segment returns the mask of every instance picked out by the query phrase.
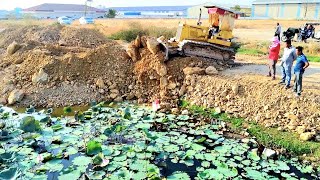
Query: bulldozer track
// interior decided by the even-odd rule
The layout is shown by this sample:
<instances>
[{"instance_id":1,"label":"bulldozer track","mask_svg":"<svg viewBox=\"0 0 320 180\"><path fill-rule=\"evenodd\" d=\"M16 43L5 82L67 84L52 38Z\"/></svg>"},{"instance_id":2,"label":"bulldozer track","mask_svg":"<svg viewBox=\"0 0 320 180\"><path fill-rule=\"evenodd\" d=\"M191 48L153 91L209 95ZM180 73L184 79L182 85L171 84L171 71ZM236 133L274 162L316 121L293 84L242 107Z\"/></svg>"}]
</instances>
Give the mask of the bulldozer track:
<instances>
[{"instance_id":1,"label":"bulldozer track","mask_svg":"<svg viewBox=\"0 0 320 180\"><path fill-rule=\"evenodd\" d=\"M235 58L235 51L231 48L224 47L217 45L209 43L195 41L187 40L181 42L179 51L183 53L184 55L189 56L193 56L211 59L221 61L227 64L233 63Z\"/></svg>"}]
</instances>

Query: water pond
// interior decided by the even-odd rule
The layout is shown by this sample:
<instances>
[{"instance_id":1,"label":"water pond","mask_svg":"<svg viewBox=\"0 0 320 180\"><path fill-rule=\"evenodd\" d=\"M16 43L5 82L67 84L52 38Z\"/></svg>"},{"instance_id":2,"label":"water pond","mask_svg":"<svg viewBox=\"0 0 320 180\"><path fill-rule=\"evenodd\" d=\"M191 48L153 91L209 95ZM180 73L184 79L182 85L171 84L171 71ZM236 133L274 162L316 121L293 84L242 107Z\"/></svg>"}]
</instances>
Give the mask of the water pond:
<instances>
[{"instance_id":1,"label":"water pond","mask_svg":"<svg viewBox=\"0 0 320 180\"><path fill-rule=\"evenodd\" d=\"M168 180L207 179L318 179L320 171L307 164L302 164L296 159L288 159L284 157L270 158L263 156L259 153L258 146L254 139L231 139L223 136L224 123L217 120L202 119L193 115L179 115L156 113L146 107L139 107L125 103L117 106L105 106L101 104L96 105L85 111L71 117L52 117L52 110L37 112L32 108L25 113L17 113L13 109L0 106L0 179L33 179L38 180L47 179L76 180L80 178L117 180L160 179L167 178Z\"/></svg>"}]
</instances>

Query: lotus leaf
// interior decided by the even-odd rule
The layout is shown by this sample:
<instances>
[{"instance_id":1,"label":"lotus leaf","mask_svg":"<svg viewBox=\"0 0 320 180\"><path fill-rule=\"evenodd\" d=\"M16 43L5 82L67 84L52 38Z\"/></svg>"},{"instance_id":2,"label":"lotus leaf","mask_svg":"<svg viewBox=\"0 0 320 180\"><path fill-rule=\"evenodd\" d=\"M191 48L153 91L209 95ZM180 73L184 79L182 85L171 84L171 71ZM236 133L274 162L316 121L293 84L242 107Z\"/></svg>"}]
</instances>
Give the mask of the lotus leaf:
<instances>
[{"instance_id":1,"label":"lotus leaf","mask_svg":"<svg viewBox=\"0 0 320 180\"><path fill-rule=\"evenodd\" d=\"M174 172L171 176L167 177L167 180L189 180L191 179L187 173L181 172Z\"/></svg>"},{"instance_id":2,"label":"lotus leaf","mask_svg":"<svg viewBox=\"0 0 320 180\"><path fill-rule=\"evenodd\" d=\"M119 168L120 166L114 163L111 163L107 166L106 167L108 171L109 172L113 172Z\"/></svg>"},{"instance_id":3,"label":"lotus leaf","mask_svg":"<svg viewBox=\"0 0 320 180\"><path fill-rule=\"evenodd\" d=\"M145 179L147 177L147 173L145 172L140 171L138 172L134 174L133 173L132 179Z\"/></svg>"},{"instance_id":4,"label":"lotus leaf","mask_svg":"<svg viewBox=\"0 0 320 180\"><path fill-rule=\"evenodd\" d=\"M214 154L210 153L205 153L204 155L204 159L208 161L212 161L216 160L216 156Z\"/></svg>"},{"instance_id":5,"label":"lotus leaf","mask_svg":"<svg viewBox=\"0 0 320 180\"><path fill-rule=\"evenodd\" d=\"M203 166L205 168L209 168L210 166L210 162L206 161L202 161L204 162L201 162L201 166Z\"/></svg>"},{"instance_id":6,"label":"lotus leaf","mask_svg":"<svg viewBox=\"0 0 320 180\"><path fill-rule=\"evenodd\" d=\"M45 174L41 174L43 175L37 175L33 176L31 180L47 180L48 178L49 177Z\"/></svg>"},{"instance_id":7,"label":"lotus leaf","mask_svg":"<svg viewBox=\"0 0 320 180\"><path fill-rule=\"evenodd\" d=\"M204 146L197 144L193 143L192 145L191 143L191 148L196 151L198 151L196 152L202 151L206 149Z\"/></svg>"},{"instance_id":8,"label":"lotus leaf","mask_svg":"<svg viewBox=\"0 0 320 180\"><path fill-rule=\"evenodd\" d=\"M126 160L127 158L127 156L123 154L121 154L121 155L113 158L114 161L121 162Z\"/></svg>"},{"instance_id":9,"label":"lotus leaf","mask_svg":"<svg viewBox=\"0 0 320 180\"><path fill-rule=\"evenodd\" d=\"M172 152L176 152L179 151L179 147L176 145L167 145L169 146L164 146L164 151L172 153Z\"/></svg>"},{"instance_id":10,"label":"lotus leaf","mask_svg":"<svg viewBox=\"0 0 320 180\"><path fill-rule=\"evenodd\" d=\"M259 161L261 158L258 156L257 151L251 151L248 155L249 158L255 161Z\"/></svg>"},{"instance_id":11,"label":"lotus leaf","mask_svg":"<svg viewBox=\"0 0 320 180\"><path fill-rule=\"evenodd\" d=\"M249 168L244 169L246 170L246 176L247 178L256 179L261 179L263 178L264 180L265 176L264 178L263 173L259 172L260 171L253 170Z\"/></svg>"},{"instance_id":12,"label":"lotus leaf","mask_svg":"<svg viewBox=\"0 0 320 180\"><path fill-rule=\"evenodd\" d=\"M89 141L87 145L86 150L87 155L92 156L90 155L95 155L102 151L101 145L102 144L96 141Z\"/></svg>"},{"instance_id":13,"label":"lotus leaf","mask_svg":"<svg viewBox=\"0 0 320 180\"><path fill-rule=\"evenodd\" d=\"M200 143L204 143L202 142L206 141L206 138L204 137L202 137L195 142Z\"/></svg>"},{"instance_id":14,"label":"lotus leaf","mask_svg":"<svg viewBox=\"0 0 320 180\"><path fill-rule=\"evenodd\" d=\"M0 179L9 180L14 180L19 178L17 177L19 177L21 173L19 169L18 168L10 167L12 168L2 170L1 172L0 170Z\"/></svg>"},{"instance_id":15,"label":"lotus leaf","mask_svg":"<svg viewBox=\"0 0 320 180\"><path fill-rule=\"evenodd\" d=\"M205 171L205 168L204 168L200 166L195 169L199 172Z\"/></svg>"},{"instance_id":16,"label":"lotus leaf","mask_svg":"<svg viewBox=\"0 0 320 180\"><path fill-rule=\"evenodd\" d=\"M67 114L71 113L72 111L72 109L69 105L68 107L64 107L63 110L64 113Z\"/></svg>"},{"instance_id":17,"label":"lotus leaf","mask_svg":"<svg viewBox=\"0 0 320 180\"><path fill-rule=\"evenodd\" d=\"M50 127L54 130L52 131L57 131L63 129L63 127L59 124L57 124Z\"/></svg>"},{"instance_id":18,"label":"lotus leaf","mask_svg":"<svg viewBox=\"0 0 320 180\"><path fill-rule=\"evenodd\" d=\"M96 171L94 172L89 172L88 175L89 179L92 180L99 180L104 178L102 177L104 177L106 173L103 171Z\"/></svg>"},{"instance_id":19,"label":"lotus leaf","mask_svg":"<svg viewBox=\"0 0 320 180\"><path fill-rule=\"evenodd\" d=\"M285 171L290 170L290 167L287 165L288 164L282 161L276 161L275 163L279 166L277 166L279 170ZM311 168L312 170L312 167Z\"/></svg>"},{"instance_id":20,"label":"lotus leaf","mask_svg":"<svg viewBox=\"0 0 320 180\"><path fill-rule=\"evenodd\" d=\"M39 121L35 120L35 118L31 116L28 116L24 118L23 117L22 122L20 126L21 127L19 128L25 132L33 132L40 131L41 129Z\"/></svg>"},{"instance_id":21,"label":"lotus leaf","mask_svg":"<svg viewBox=\"0 0 320 180\"><path fill-rule=\"evenodd\" d=\"M65 174L62 173L58 178L58 180L67 180L65 179L70 180L77 180L79 179L81 175L81 171L77 169L78 170L74 170Z\"/></svg>"},{"instance_id":22,"label":"lotus leaf","mask_svg":"<svg viewBox=\"0 0 320 180\"><path fill-rule=\"evenodd\" d=\"M88 166L92 161L93 160L89 157L81 156L76 157L73 161L72 161L74 165L79 166Z\"/></svg>"},{"instance_id":23,"label":"lotus leaf","mask_svg":"<svg viewBox=\"0 0 320 180\"><path fill-rule=\"evenodd\" d=\"M190 167L193 166L194 166L194 161L192 159L188 159L188 160L181 160L180 163L182 163L182 161L184 162L183 163Z\"/></svg>"},{"instance_id":24,"label":"lotus leaf","mask_svg":"<svg viewBox=\"0 0 320 180\"><path fill-rule=\"evenodd\" d=\"M313 172L313 168L310 164L309 166L303 166L303 168L301 168L301 172L304 173L312 173ZM285 169L286 167L285 168L284 164L279 164L277 161L277 165L278 163L280 167L281 165L281 168Z\"/></svg>"},{"instance_id":25,"label":"lotus leaf","mask_svg":"<svg viewBox=\"0 0 320 180\"><path fill-rule=\"evenodd\" d=\"M242 161L242 164L246 166L248 166L252 163L251 162L250 160L246 160Z\"/></svg>"},{"instance_id":26,"label":"lotus leaf","mask_svg":"<svg viewBox=\"0 0 320 180\"><path fill-rule=\"evenodd\" d=\"M190 117L187 115L180 115L176 118L179 120L181 120L185 121L189 120Z\"/></svg>"},{"instance_id":27,"label":"lotus leaf","mask_svg":"<svg viewBox=\"0 0 320 180\"><path fill-rule=\"evenodd\" d=\"M62 160L52 160L50 161L45 164L48 168L50 172L57 172L62 170L64 166L62 163Z\"/></svg>"},{"instance_id":28,"label":"lotus leaf","mask_svg":"<svg viewBox=\"0 0 320 180\"><path fill-rule=\"evenodd\" d=\"M104 157L102 153L97 154L95 157L94 155L92 162L93 160L93 164L98 165L102 164Z\"/></svg>"}]
</instances>

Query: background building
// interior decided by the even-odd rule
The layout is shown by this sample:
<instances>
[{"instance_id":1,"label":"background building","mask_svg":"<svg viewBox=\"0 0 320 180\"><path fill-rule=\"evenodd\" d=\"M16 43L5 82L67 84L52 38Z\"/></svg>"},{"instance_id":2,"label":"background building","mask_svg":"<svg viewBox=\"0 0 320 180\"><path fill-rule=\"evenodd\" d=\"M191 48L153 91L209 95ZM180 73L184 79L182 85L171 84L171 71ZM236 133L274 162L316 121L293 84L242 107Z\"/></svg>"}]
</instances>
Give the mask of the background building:
<instances>
[{"instance_id":1,"label":"background building","mask_svg":"<svg viewBox=\"0 0 320 180\"><path fill-rule=\"evenodd\" d=\"M156 18L167 17L181 17L186 16L187 8L188 10L189 6L146 6L142 7L112 7L108 9L113 9L117 11L118 15L117 17L130 18L130 17L134 18L141 17L147 17L152 18L152 17Z\"/></svg>"},{"instance_id":2,"label":"background building","mask_svg":"<svg viewBox=\"0 0 320 180\"><path fill-rule=\"evenodd\" d=\"M100 17L104 17L104 16L106 12L103 10L98 9L93 7L83 5L69 4L51 4L45 3L47 4L43 4L25 9L21 10L24 15L34 16L33 17L41 19L55 19L61 16L67 16L72 18L77 19L83 16L84 16L85 11L87 12L87 16L90 17L96 18Z\"/></svg>"},{"instance_id":3,"label":"background building","mask_svg":"<svg viewBox=\"0 0 320 180\"><path fill-rule=\"evenodd\" d=\"M256 18L265 17L263 18L285 19L300 19L319 20L320 18L320 0L266 0L257 0L253 2L252 9L252 17Z\"/></svg>"},{"instance_id":4,"label":"background building","mask_svg":"<svg viewBox=\"0 0 320 180\"><path fill-rule=\"evenodd\" d=\"M233 4L220 4L208 2L209 3L206 3L190 7L187 10L187 17L190 18L198 18L200 13L200 7L202 10L202 18L208 18L208 14L206 8L203 7L208 6L217 6L222 7L227 9L231 9L237 11L243 15L240 16L250 16L251 14L251 7L247 6L240 5L239 4L240 8L239 10L235 10L234 7L237 5Z\"/></svg>"}]
</instances>

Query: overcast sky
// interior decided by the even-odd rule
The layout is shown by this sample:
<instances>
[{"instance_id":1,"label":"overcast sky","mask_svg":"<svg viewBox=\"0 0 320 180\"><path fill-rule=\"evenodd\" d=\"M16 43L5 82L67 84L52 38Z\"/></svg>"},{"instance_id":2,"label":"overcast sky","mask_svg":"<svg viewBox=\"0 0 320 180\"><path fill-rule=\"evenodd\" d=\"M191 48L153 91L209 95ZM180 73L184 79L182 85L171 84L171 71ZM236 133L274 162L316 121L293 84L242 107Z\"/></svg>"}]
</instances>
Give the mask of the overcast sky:
<instances>
[{"instance_id":1,"label":"overcast sky","mask_svg":"<svg viewBox=\"0 0 320 180\"><path fill-rule=\"evenodd\" d=\"M92 0L94 1L90 5L95 6L102 5L106 7L115 7L122 6L120 7L133 6L168 6L189 5L194 5L209 2L216 2L220 4L227 4L229 3L234 4L235 0L222 0L224 1L218 0ZM13 10L15 7L26 8L44 3L53 3L76 4L84 4L85 0L0 0L0 9ZM253 0L238 0L239 4L248 5L250 5Z\"/></svg>"}]
</instances>

